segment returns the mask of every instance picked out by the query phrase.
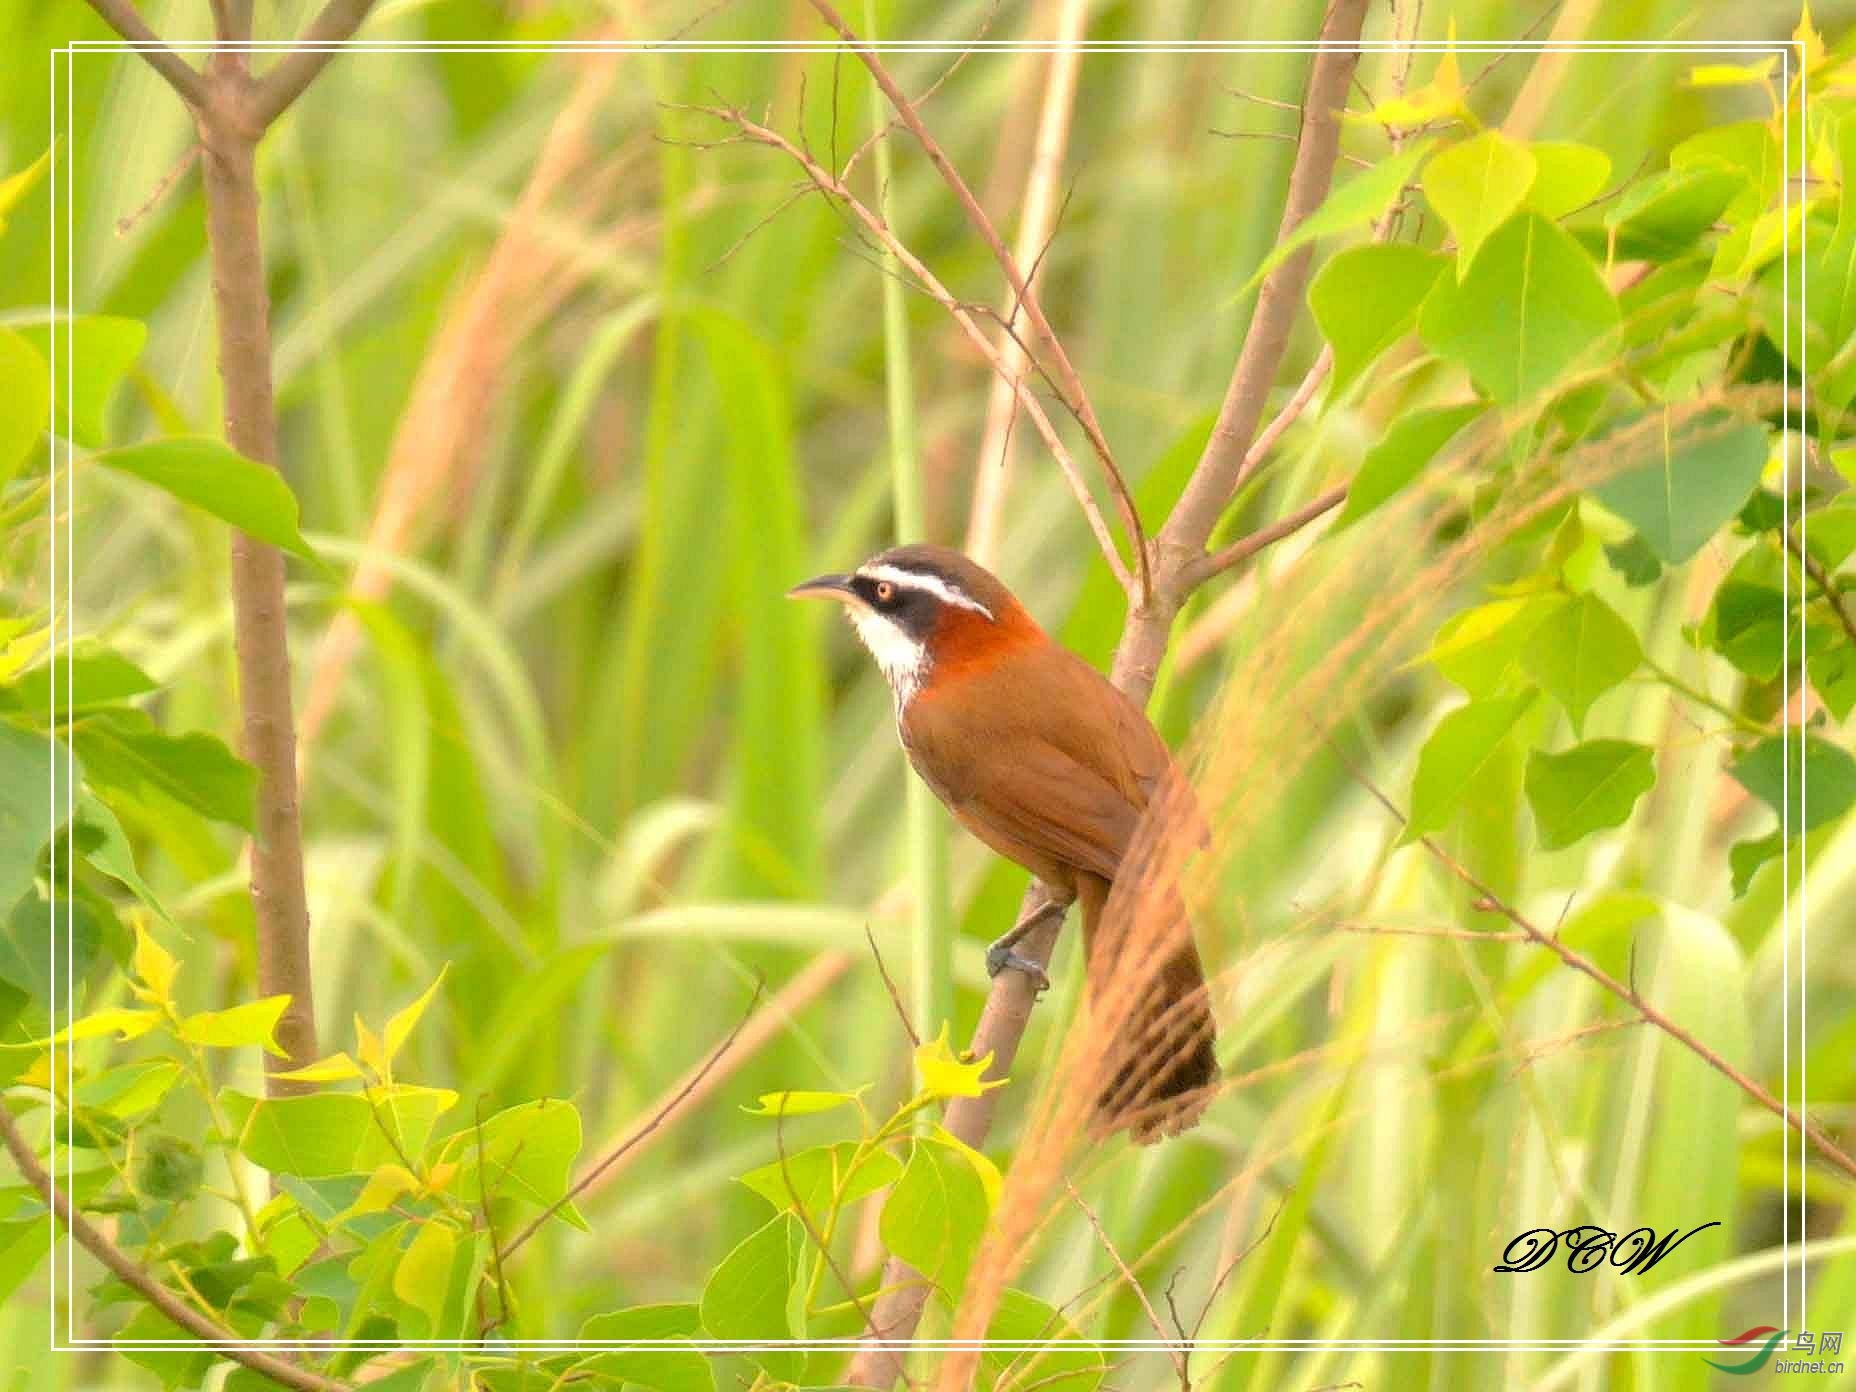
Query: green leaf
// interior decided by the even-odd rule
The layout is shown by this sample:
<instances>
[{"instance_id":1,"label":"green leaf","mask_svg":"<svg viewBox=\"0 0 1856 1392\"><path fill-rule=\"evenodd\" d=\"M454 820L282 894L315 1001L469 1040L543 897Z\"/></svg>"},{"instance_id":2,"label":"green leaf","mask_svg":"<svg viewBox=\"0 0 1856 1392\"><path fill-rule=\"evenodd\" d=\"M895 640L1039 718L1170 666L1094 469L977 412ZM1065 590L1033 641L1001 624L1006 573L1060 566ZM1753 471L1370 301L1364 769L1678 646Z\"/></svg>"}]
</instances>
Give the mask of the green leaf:
<instances>
[{"instance_id":1,"label":"green leaf","mask_svg":"<svg viewBox=\"0 0 1856 1392\"><path fill-rule=\"evenodd\" d=\"M158 684L133 663L113 651L95 644L82 644L20 675L12 690L24 710L36 716L51 710L54 720L63 721L71 712L121 702L157 689Z\"/></svg>"},{"instance_id":2,"label":"green leaf","mask_svg":"<svg viewBox=\"0 0 1856 1392\"><path fill-rule=\"evenodd\" d=\"M1543 849L1557 851L1596 831L1620 825L1629 817L1638 800L1654 783L1653 755L1650 747L1619 740L1603 739L1582 743L1558 755L1536 750L1528 760L1525 783L1526 795L1534 813Z\"/></svg>"},{"instance_id":3,"label":"green leaf","mask_svg":"<svg viewBox=\"0 0 1856 1392\"><path fill-rule=\"evenodd\" d=\"M1718 414L1698 422L1675 442L1665 438L1653 458L1596 486L1591 492L1604 505L1634 527L1662 563L1673 565L1686 561L1737 514L1757 484L1769 453L1765 428L1752 422L1731 423Z\"/></svg>"},{"instance_id":4,"label":"green leaf","mask_svg":"<svg viewBox=\"0 0 1856 1392\"><path fill-rule=\"evenodd\" d=\"M62 764L65 749L52 735L24 730L0 719L0 906L7 910L31 887L41 853L56 827L62 827L71 815L70 789L62 775L53 782L54 761Z\"/></svg>"},{"instance_id":5,"label":"green leaf","mask_svg":"<svg viewBox=\"0 0 1856 1392\"><path fill-rule=\"evenodd\" d=\"M458 1132L446 1143L445 1158L461 1165L453 1191L463 1201L475 1204L486 1190L492 1199L517 1199L544 1209L565 1196L571 1183L572 1165L582 1143L581 1117L573 1104L559 1099L542 1099L506 1109L483 1120L480 1143L475 1125ZM578 1226L585 1227L572 1205L566 1205L558 1215Z\"/></svg>"},{"instance_id":6,"label":"green leaf","mask_svg":"<svg viewBox=\"0 0 1856 1392\"><path fill-rule=\"evenodd\" d=\"M948 1297L957 1301L985 1231L989 1212L986 1185L966 1155L932 1138L915 1137L906 1167L886 1198L878 1227L887 1250L909 1262Z\"/></svg>"},{"instance_id":7,"label":"green leaf","mask_svg":"<svg viewBox=\"0 0 1856 1392\"><path fill-rule=\"evenodd\" d=\"M756 1106L741 1108L750 1115L769 1117L788 1117L815 1114L854 1104L858 1101L859 1094L854 1092L839 1092L793 1090L760 1095Z\"/></svg>"},{"instance_id":8,"label":"green leaf","mask_svg":"<svg viewBox=\"0 0 1856 1392\"><path fill-rule=\"evenodd\" d=\"M1433 144L1429 138L1414 142L1402 151L1379 162L1331 190L1322 205L1300 223L1288 237L1279 241L1240 290L1238 299L1248 294L1279 264L1309 242L1363 225L1380 215L1418 171Z\"/></svg>"},{"instance_id":9,"label":"green leaf","mask_svg":"<svg viewBox=\"0 0 1856 1392\"><path fill-rule=\"evenodd\" d=\"M125 886L160 919L173 926L171 918L141 876L126 834L112 810L92 793L85 791L80 794L76 822L90 835L83 847L83 854L88 863Z\"/></svg>"},{"instance_id":10,"label":"green leaf","mask_svg":"<svg viewBox=\"0 0 1856 1392\"><path fill-rule=\"evenodd\" d=\"M1642 661L1641 647L1633 630L1605 601L1589 591L1560 603L1533 631L1522 653L1522 667L1566 709L1576 734L1582 732L1584 717L1597 698L1629 677Z\"/></svg>"},{"instance_id":11,"label":"green leaf","mask_svg":"<svg viewBox=\"0 0 1856 1392\"><path fill-rule=\"evenodd\" d=\"M73 440L88 448L100 448L105 440L105 415L111 399L145 345L148 330L141 322L126 318L81 315L64 320L58 330L60 355L69 347L70 376L58 373L57 419ZM50 332L39 325L21 330L43 358L49 361Z\"/></svg>"},{"instance_id":12,"label":"green leaf","mask_svg":"<svg viewBox=\"0 0 1856 1392\"><path fill-rule=\"evenodd\" d=\"M290 1001L290 995L280 994L219 1011L203 1012L187 1016L180 1023L177 1031L181 1039L203 1046L229 1048L260 1046L278 1058L288 1056L275 1040L275 1029Z\"/></svg>"},{"instance_id":13,"label":"green leaf","mask_svg":"<svg viewBox=\"0 0 1856 1392\"><path fill-rule=\"evenodd\" d=\"M681 1345L641 1348L594 1353L574 1365L575 1370L662 1392L714 1392L715 1382L710 1360L691 1343ZM601 1343L656 1342L699 1337L702 1331L698 1307L688 1304L667 1304L639 1307L594 1316L582 1323L577 1342L583 1346Z\"/></svg>"},{"instance_id":14,"label":"green leaf","mask_svg":"<svg viewBox=\"0 0 1856 1392\"><path fill-rule=\"evenodd\" d=\"M398 1160L402 1151L415 1157L423 1152L438 1116L455 1105L458 1095L448 1090L400 1085L372 1090L371 1098L360 1094L327 1092L291 1097L257 1099L229 1090L221 1096L237 1135L237 1148L250 1160L273 1173L319 1179L342 1175L370 1174L381 1166Z\"/></svg>"},{"instance_id":15,"label":"green leaf","mask_svg":"<svg viewBox=\"0 0 1856 1392\"><path fill-rule=\"evenodd\" d=\"M1603 190L1612 168L1609 156L1595 147L1569 142L1535 142L1528 147L1536 161L1536 175L1526 197L1527 205L1549 219L1558 220L1587 205Z\"/></svg>"},{"instance_id":16,"label":"green leaf","mask_svg":"<svg viewBox=\"0 0 1856 1392\"><path fill-rule=\"evenodd\" d=\"M1523 211L1490 236L1463 281L1441 277L1420 312L1419 329L1424 342L1439 355L1461 364L1482 389L1503 403L1519 402L1545 390L1619 325L1618 306L1589 257L1565 231L1534 213Z\"/></svg>"},{"instance_id":17,"label":"green leaf","mask_svg":"<svg viewBox=\"0 0 1856 1392\"><path fill-rule=\"evenodd\" d=\"M1838 624L1830 622L1814 623L1807 627L1807 672L1811 685L1836 721L1846 721L1856 706L1856 645L1852 645Z\"/></svg>"},{"instance_id":18,"label":"green leaf","mask_svg":"<svg viewBox=\"0 0 1856 1392\"><path fill-rule=\"evenodd\" d=\"M15 477L46 429L50 407L50 375L48 365L37 349L22 336L10 330L0 329L0 490Z\"/></svg>"},{"instance_id":19,"label":"green leaf","mask_svg":"<svg viewBox=\"0 0 1856 1392\"><path fill-rule=\"evenodd\" d=\"M199 731L174 736L160 731L145 713L131 708L113 708L87 715L70 727L70 741L83 762L86 779L101 792L120 792L144 802L151 791L163 794L203 815L251 831L255 829L254 808L257 770L237 757L217 738Z\"/></svg>"},{"instance_id":20,"label":"green leaf","mask_svg":"<svg viewBox=\"0 0 1856 1392\"><path fill-rule=\"evenodd\" d=\"M1733 898L1739 899L1744 897L1758 871L1766 864L1782 857L1787 839L1783 830L1775 830L1765 837L1749 839L1736 843L1730 848L1729 857Z\"/></svg>"},{"instance_id":21,"label":"green leaf","mask_svg":"<svg viewBox=\"0 0 1856 1392\"><path fill-rule=\"evenodd\" d=\"M1643 539L1641 534L1634 532L1622 542L1605 545L1604 552L1612 567L1630 588L1640 588L1655 582L1662 573L1662 565L1656 554Z\"/></svg>"},{"instance_id":22,"label":"green leaf","mask_svg":"<svg viewBox=\"0 0 1856 1392\"><path fill-rule=\"evenodd\" d=\"M1335 527L1337 531L1366 516L1408 486L1445 444L1487 408L1479 402L1408 413L1390 427L1380 441L1368 451L1353 482Z\"/></svg>"},{"instance_id":23,"label":"green leaf","mask_svg":"<svg viewBox=\"0 0 1856 1392\"><path fill-rule=\"evenodd\" d=\"M437 1220L427 1220L419 1225L416 1236L395 1266L392 1277L392 1288L396 1297L427 1320L423 1329L409 1323L408 1332L411 1337L433 1337L442 1319L453 1266L458 1254L457 1232L448 1224Z\"/></svg>"},{"instance_id":24,"label":"green leaf","mask_svg":"<svg viewBox=\"0 0 1856 1392\"><path fill-rule=\"evenodd\" d=\"M1450 712L1441 720L1421 750L1411 792L1409 817L1399 844L1408 843L1447 827L1461 808L1467 789L1501 752L1517 722L1532 702L1531 692L1513 696L1473 701Z\"/></svg>"},{"instance_id":25,"label":"green leaf","mask_svg":"<svg viewBox=\"0 0 1856 1392\"><path fill-rule=\"evenodd\" d=\"M704 1329L714 1340L764 1342L804 1338L805 1328L794 1319L796 1273L808 1240L800 1223L790 1212L778 1215L734 1248L711 1275L703 1290L699 1308ZM792 1349L763 1348L746 1354L770 1377L783 1382L796 1382L805 1362L805 1353Z\"/></svg>"},{"instance_id":26,"label":"green leaf","mask_svg":"<svg viewBox=\"0 0 1856 1392\"><path fill-rule=\"evenodd\" d=\"M1309 305L1334 354L1331 391L1337 397L1373 360L1415 327L1417 311L1446 264L1444 258L1405 242L1351 247L1332 256L1313 279L1308 292Z\"/></svg>"},{"instance_id":27,"label":"green leaf","mask_svg":"<svg viewBox=\"0 0 1856 1392\"><path fill-rule=\"evenodd\" d=\"M1422 183L1426 198L1449 227L1457 242L1457 279L1464 279L1485 239L1518 208L1535 179L1538 164L1528 148L1507 138L1498 130L1487 130L1439 153L1426 167Z\"/></svg>"},{"instance_id":28,"label":"green leaf","mask_svg":"<svg viewBox=\"0 0 1856 1392\"><path fill-rule=\"evenodd\" d=\"M1751 793L1781 815L1784 831L1793 836L1812 831L1842 816L1856 801L1856 756L1815 734L1796 734L1768 736L1742 755L1730 768L1731 775Z\"/></svg>"},{"instance_id":29,"label":"green leaf","mask_svg":"<svg viewBox=\"0 0 1856 1392\"><path fill-rule=\"evenodd\" d=\"M702 1326L698 1305L686 1303L666 1303L640 1306L591 1316L582 1323L578 1336L579 1343L616 1343L677 1338L695 1338L701 1336Z\"/></svg>"},{"instance_id":30,"label":"green leaf","mask_svg":"<svg viewBox=\"0 0 1856 1392\"><path fill-rule=\"evenodd\" d=\"M115 448L92 456L92 461L148 482L186 504L226 522L253 537L309 560L316 558L299 531L297 502L279 470L241 455L222 442L206 437L175 437Z\"/></svg>"},{"instance_id":31,"label":"green leaf","mask_svg":"<svg viewBox=\"0 0 1856 1392\"><path fill-rule=\"evenodd\" d=\"M879 1149L867 1153L852 1173L850 1165L859 1147L856 1142L846 1141L804 1149L745 1173L738 1181L767 1200L779 1211L799 1205L810 1215L822 1215L830 1211L834 1200L841 1207L892 1183L902 1173L902 1164L891 1151Z\"/></svg>"},{"instance_id":32,"label":"green leaf","mask_svg":"<svg viewBox=\"0 0 1856 1392\"><path fill-rule=\"evenodd\" d=\"M1807 514L1800 528L1800 533L1810 555L1828 571L1835 573L1856 550L1856 506L1846 502L1839 503Z\"/></svg>"},{"instance_id":33,"label":"green leaf","mask_svg":"<svg viewBox=\"0 0 1856 1392\"><path fill-rule=\"evenodd\" d=\"M1440 629L1436 642L1421 660L1430 661L1447 678L1474 698L1493 696L1513 688L1523 676L1521 660L1537 628L1557 607L1555 597L1548 595L1527 595L1499 599L1472 609L1447 621Z\"/></svg>"},{"instance_id":34,"label":"green leaf","mask_svg":"<svg viewBox=\"0 0 1856 1392\"><path fill-rule=\"evenodd\" d=\"M1804 582L1789 557L1774 545L1752 546L1740 557L1716 589L1703 630L1704 640L1740 670L1760 682L1776 680L1785 661L1788 644L1795 662L1802 636Z\"/></svg>"},{"instance_id":35,"label":"green leaf","mask_svg":"<svg viewBox=\"0 0 1856 1392\"><path fill-rule=\"evenodd\" d=\"M1666 261L1684 252L1716 222L1747 183L1743 175L1732 169L1705 166L1688 169L1673 169L1654 176L1628 190L1607 213L1603 222L1613 239L1616 255L1621 258Z\"/></svg>"},{"instance_id":36,"label":"green leaf","mask_svg":"<svg viewBox=\"0 0 1856 1392\"><path fill-rule=\"evenodd\" d=\"M982 1386L1004 1392L1008 1389L1035 1389L1039 1392L1095 1392L1110 1369L1104 1350L1084 1340L1078 1330L1059 1310L1023 1291L1011 1289L1004 1292L985 1334L988 1341L1000 1347L986 1347L981 1354ZM1032 1345L1028 1351L1015 1346Z\"/></svg>"}]
</instances>

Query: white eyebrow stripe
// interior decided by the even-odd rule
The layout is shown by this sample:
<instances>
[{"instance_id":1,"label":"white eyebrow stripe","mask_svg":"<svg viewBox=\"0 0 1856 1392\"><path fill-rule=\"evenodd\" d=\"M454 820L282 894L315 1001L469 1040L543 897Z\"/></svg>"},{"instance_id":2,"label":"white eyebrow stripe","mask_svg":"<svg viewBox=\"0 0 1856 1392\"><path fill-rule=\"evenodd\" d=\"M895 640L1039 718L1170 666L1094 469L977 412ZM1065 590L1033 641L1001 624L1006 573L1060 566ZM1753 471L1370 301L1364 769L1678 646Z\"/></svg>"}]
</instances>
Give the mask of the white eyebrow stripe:
<instances>
[{"instance_id":1,"label":"white eyebrow stripe","mask_svg":"<svg viewBox=\"0 0 1856 1392\"><path fill-rule=\"evenodd\" d=\"M889 565L877 565L862 570L858 573L874 580L888 581L899 586L921 590L935 595L945 602L977 612L993 621L995 617L989 608L936 576Z\"/></svg>"}]
</instances>

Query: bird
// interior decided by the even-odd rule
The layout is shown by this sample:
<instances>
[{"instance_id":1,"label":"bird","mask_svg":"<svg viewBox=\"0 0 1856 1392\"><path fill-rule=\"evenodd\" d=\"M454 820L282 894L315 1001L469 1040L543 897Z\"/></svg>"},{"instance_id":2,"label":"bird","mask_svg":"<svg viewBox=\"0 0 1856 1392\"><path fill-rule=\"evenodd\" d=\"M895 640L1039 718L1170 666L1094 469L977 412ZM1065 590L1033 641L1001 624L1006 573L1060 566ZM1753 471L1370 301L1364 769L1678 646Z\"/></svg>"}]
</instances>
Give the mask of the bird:
<instances>
[{"instance_id":1,"label":"bird","mask_svg":"<svg viewBox=\"0 0 1856 1392\"><path fill-rule=\"evenodd\" d=\"M1031 872L1048 894L988 950L987 971L1018 970L1049 986L1042 967L1013 950L1029 933L1079 903L1092 999L1111 978L1122 938L1137 939L1124 925L1104 933L1104 919L1126 920L1127 891L1109 915L1113 887L1137 879L1142 816L1158 803L1188 810L1180 822L1202 828L1185 778L1142 709L1088 662L1050 637L1000 579L958 550L912 543L887 549L849 573L823 574L791 588L789 598L838 601L891 688L899 740L914 770L964 828L990 849ZM1216 1081L1215 1026L1203 966L1176 886L1159 889L1170 930L1160 936L1166 960L1138 974L1140 996L1109 1047L1109 1082L1094 1102L1104 1132L1124 1129L1142 1145L1197 1125Z\"/></svg>"}]
</instances>

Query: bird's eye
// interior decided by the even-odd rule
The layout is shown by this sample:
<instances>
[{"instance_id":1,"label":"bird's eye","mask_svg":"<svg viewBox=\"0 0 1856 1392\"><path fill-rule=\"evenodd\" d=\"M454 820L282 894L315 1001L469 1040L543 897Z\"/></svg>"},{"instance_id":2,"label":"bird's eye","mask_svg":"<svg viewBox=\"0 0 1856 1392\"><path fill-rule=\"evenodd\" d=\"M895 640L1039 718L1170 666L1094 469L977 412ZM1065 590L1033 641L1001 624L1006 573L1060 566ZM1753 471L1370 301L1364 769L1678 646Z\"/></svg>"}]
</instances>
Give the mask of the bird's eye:
<instances>
[{"instance_id":1,"label":"bird's eye","mask_svg":"<svg viewBox=\"0 0 1856 1392\"><path fill-rule=\"evenodd\" d=\"M890 581L880 581L875 588L876 599L881 603L886 603L892 600L895 594L895 587Z\"/></svg>"}]
</instances>

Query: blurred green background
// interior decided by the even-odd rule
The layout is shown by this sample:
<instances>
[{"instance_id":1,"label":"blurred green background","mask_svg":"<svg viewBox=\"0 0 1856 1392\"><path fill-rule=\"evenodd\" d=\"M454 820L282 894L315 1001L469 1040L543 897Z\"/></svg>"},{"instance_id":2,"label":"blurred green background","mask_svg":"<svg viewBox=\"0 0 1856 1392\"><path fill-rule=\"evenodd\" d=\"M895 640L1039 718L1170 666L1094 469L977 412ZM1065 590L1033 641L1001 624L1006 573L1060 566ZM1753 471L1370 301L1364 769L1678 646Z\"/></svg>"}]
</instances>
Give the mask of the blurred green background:
<instances>
[{"instance_id":1,"label":"blurred green background","mask_svg":"<svg viewBox=\"0 0 1856 1392\"><path fill-rule=\"evenodd\" d=\"M323 1049L345 1047L352 1014L378 1022L452 963L442 1000L399 1072L497 1102L572 1097L592 1155L643 1115L728 1032L760 979L788 1012L736 1074L583 1203L590 1233L551 1232L517 1278L532 1327L564 1335L597 1309L687 1297L766 1208L732 1178L772 1158L770 1134L737 1106L772 1088L906 1088L908 1051L864 934L911 992L914 864L888 692L839 624L781 597L794 580L863 559L898 532L893 426L913 450L922 533L953 545L965 538L990 379L939 307L910 290L885 342L886 268L843 218L814 197L783 208L796 172L773 151L734 144L682 102L735 104L844 157L873 127L869 81L828 53L661 50L616 53L360 52L340 58L261 152L283 465L321 555L374 590L351 609L329 578L293 573L292 638L308 735L304 799ZM1150 1268L1196 1310L1221 1264L1291 1195L1294 1248L1243 1269L1213 1308L1208 1337L1578 1339L1633 1310L1664 1278L1492 1277L1499 1247L1524 1227L1575 1222L1557 1196L1588 1185L1630 1218L1667 1228L1723 1219L1694 1299L1619 1336L1709 1339L1778 1320L1780 1235L1850 1233L1846 1190L1783 1161L1777 1123L1722 1101L1727 1134L1694 1135L1657 1044L1626 1030L1554 1054L1453 1075L1443 1066L1496 1046L1452 942L1332 933L1295 952L1246 956L1232 1073L1297 1055L1346 1026L1385 1050L1368 1066L1310 1060L1222 1103L1193 1138L1092 1171L1088 1193L1122 1252L1144 1252L1258 1154L1275 1156ZM1200 51L1086 56L1043 291L1154 527L1210 425L1250 309L1235 293L1274 241L1307 55ZM1620 874L1726 929L1695 973L1730 972L1717 1024L1757 1077L1810 1076L1813 1099L1850 1097L1856 830L1847 826L1812 859L1809 1053L1784 1041L1780 1000L1797 986L1799 902L1774 868L1734 901L1723 849L1760 817L1701 761L1605 848L1513 871L1532 903ZM150 203L192 138L170 91L126 56L79 54L70 96L75 308L146 321L149 342L113 408L111 436L217 431L219 410L198 176L187 172ZM76 621L164 680L163 724L235 735L224 531L95 469L75 489ZM1391 830L1362 791L1332 769L1309 776L1242 859L1246 952L1307 916L1438 919L1456 902L1409 850L1385 864ZM822 39L806 5L455 3L386 3L365 32L377 40ZM1693 55L1610 52L1569 57L1536 132L1600 146L1626 175L1707 125L1760 112L1746 93L1684 84ZM1020 422L996 566L1041 621L1105 665L1123 606L1055 469ZM1551 1348L1496 1356L1352 1354L1334 1348L1243 1360L1236 1385L1698 1387L1708 1375L1693 1355L1575 1361ZM1000 225L1016 222L1049 57L986 51L969 56L923 110ZM249 992L251 920L234 839L153 822L133 828L148 875L187 928L186 969L234 1000ZM1424 8L1424 35L1679 38L1785 37L1798 17L1782 4L1619 1L1535 9L1475 0ZM107 33L84 6L61 0L1 16L0 169L18 169L47 146L47 50ZM884 191L896 228L959 296L999 303L997 270L916 148L898 141ZM1009 924L1025 875L943 833L957 1041L969 1034L984 985L981 944ZM1312 412L1290 435L1258 517L1350 467L1412 398L1393 388ZM1153 3L1090 6L1091 39L1307 38L1323 7ZM1189 609L1155 716L1180 741L1245 654L1243 622L1199 627L1220 589ZM879 32L946 39L1047 37L1057 5L878 5ZM38 1277L0 1315L24 1387L132 1385L108 1357L40 1354L47 1298ZM1432 674L1398 672L1361 708L1394 785L1452 690ZM1080 1212L1048 1229L1024 1283L1060 1304L1110 1268ZM0 267L0 305L45 304L49 208L41 196L14 210ZM1517 1025L1529 1038L1573 1031L1603 1015L1592 995L1555 979ZM1811 1323L1856 1332L1856 1261L1820 1268ZM1073 948L1019 1065L1035 1075L1077 990ZM1520 1164L1511 1147L1535 1109L1559 1118L1559 1174ZM1111 1283L1088 1306L1095 1335L1145 1338L1140 1306ZM1504 112L1535 60L1512 55L1474 88L1478 109ZM208 7L185 0L143 8L163 35L204 38ZM1618 724L1663 730L1672 702L1652 686L1620 699ZM951 54L894 53L893 70L918 93L954 62ZM7 558L13 595L44 602L39 553ZM1304 315L1282 381L1292 386L1322 346ZM1680 604L1650 613L1645 648L1679 640ZM1398 55L1368 54L1361 86L1383 96ZM283 3L261 25L293 33L312 6ZM1309 1126L1346 1098L1363 1116L1334 1131ZM1142 1358L1125 1385L1163 1385L1165 1361ZM1815 19L1835 44L1852 10L1824 4ZM1238 964L1232 941L1207 944L1215 968Z\"/></svg>"}]
</instances>

